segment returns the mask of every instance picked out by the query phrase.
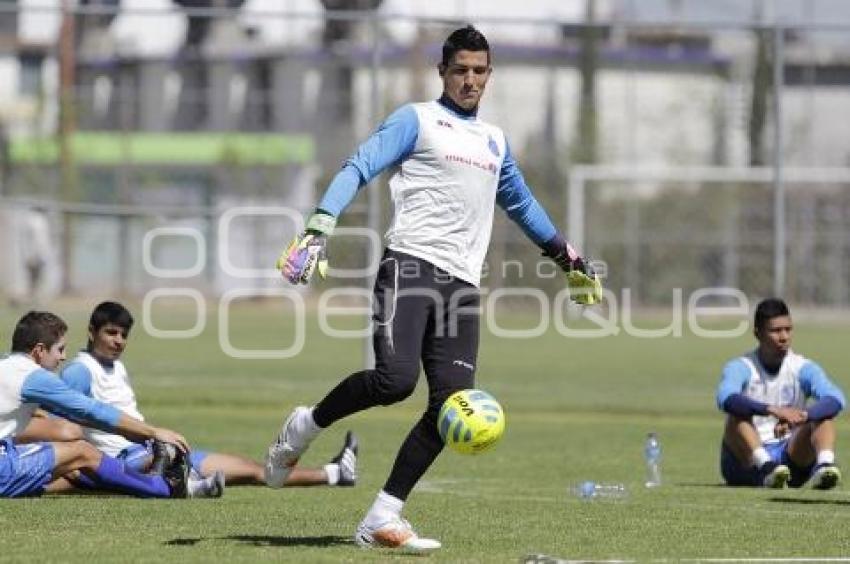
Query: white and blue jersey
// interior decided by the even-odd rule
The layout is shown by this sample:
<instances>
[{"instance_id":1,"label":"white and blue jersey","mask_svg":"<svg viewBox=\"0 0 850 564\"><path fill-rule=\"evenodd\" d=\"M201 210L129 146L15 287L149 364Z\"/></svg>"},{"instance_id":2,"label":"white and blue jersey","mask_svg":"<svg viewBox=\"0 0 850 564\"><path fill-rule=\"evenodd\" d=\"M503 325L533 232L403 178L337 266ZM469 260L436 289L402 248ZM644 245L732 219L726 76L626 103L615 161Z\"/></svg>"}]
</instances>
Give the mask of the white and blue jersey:
<instances>
[{"instance_id":1,"label":"white and blue jersey","mask_svg":"<svg viewBox=\"0 0 850 564\"><path fill-rule=\"evenodd\" d=\"M121 416L120 412L111 406L98 402L71 389L50 372L42 368L25 354L15 353L0 361L0 497L14 497L41 493L52 478L55 456L50 443L36 443L29 445L14 445L14 437L27 427L36 408L40 407L48 411L77 421L109 428L117 424Z\"/></svg>"},{"instance_id":2,"label":"white and blue jersey","mask_svg":"<svg viewBox=\"0 0 850 564\"><path fill-rule=\"evenodd\" d=\"M121 361L102 362L86 351L82 351L61 370L60 377L68 386L87 396L116 408L123 413L139 420L145 420L139 409L128 371ZM120 435L92 428L85 427L83 431L86 439L107 455L124 460L127 465L136 470L144 471L150 456L150 451L146 446L134 443ZM193 468L200 472L200 466L207 453L193 450L190 454L190 461Z\"/></svg>"},{"instance_id":3,"label":"white and blue jersey","mask_svg":"<svg viewBox=\"0 0 850 564\"><path fill-rule=\"evenodd\" d=\"M136 419L144 421L144 417L138 409L135 394L130 384L129 374L120 359L104 365L87 352L81 351L73 360L64 367L60 374L61 379L70 387L87 396L107 404ZM87 427L83 429L85 439L109 456L117 457L122 450L135 444L120 435Z\"/></svg>"},{"instance_id":4,"label":"white and blue jersey","mask_svg":"<svg viewBox=\"0 0 850 564\"><path fill-rule=\"evenodd\" d=\"M827 397L835 398L842 410L847 405L843 393L829 378L823 369L816 363L791 351L786 354L778 371L774 375L768 372L758 358L757 351L753 351L726 364L717 391L716 398L718 407L723 410L725 402L734 394L740 394L762 404L775 406L805 409L809 400L820 400ZM753 418L753 423L757 430L763 443L782 440L774 437L774 428L778 420L774 416L755 414Z\"/></svg>"},{"instance_id":5,"label":"white and blue jersey","mask_svg":"<svg viewBox=\"0 0 850 564\"><path fill-rule=\"evenodd\" d=\"M110 428L117 424L121 416L121 412L109 405L96 401L77 392L69 387L52 373L42 368L25 354L13 354L0 362L0 439L11 438L21 431L28 425L34 411L38 407L79 422Z\"/></svg>"},{"instance_id":6,"label":"white and blue jersey","mask_svg":"<svg viewBox=\"0 0 850 564\"><path fill-rule=\"evenodd\" d=\"M556 235L555 227L528 187L514 159L502 130L471 115L457 113L439 101L404 105L387 118L347 161L328 188L317 208L337 217L354 198L359 188L389 167L399 166L389 182L394 206L393 220L386 234L387 247L423 259L452 275L478 287L492 229L494 202L498 203L535 243L542 244Z\"/></svg>"}]
</instances>

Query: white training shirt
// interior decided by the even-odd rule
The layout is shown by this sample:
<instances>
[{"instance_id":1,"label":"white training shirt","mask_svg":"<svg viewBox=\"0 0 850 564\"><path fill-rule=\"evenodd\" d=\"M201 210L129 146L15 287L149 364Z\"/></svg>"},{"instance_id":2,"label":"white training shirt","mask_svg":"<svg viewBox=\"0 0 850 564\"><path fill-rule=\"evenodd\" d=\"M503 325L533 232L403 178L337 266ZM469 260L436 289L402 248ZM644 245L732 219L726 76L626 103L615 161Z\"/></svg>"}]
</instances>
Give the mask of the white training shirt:
<instances>
[{"instance_id":1,"label":"white training shirt","mask_svg":"<svg viewBox=\"0 0 850 564\"><path fill-rule=\"evenodd\" d=\"M769 405L792 407L803 409L806 404L806 397L800 386L799 372L806 361L804 357L789 351L785 357L777 374L772 375L767 372L759 361L755 351L740 358L750 371L750 377L744 394L753 399ZM777 422L775 417L768 415L754 415L753 420L754 425L758 431L762 442L774 440L774 428Z\"/></svg>"},{"instance_id":2,"label":"white training shirt","mask_svg":"<svg viewBox=\"0 0 850 564\"><path fill-rule=\"evenodd\" d=\"M29 357L22 354L14 354L0 361L0 438L6 438L14 436L28 425L35 409L39 406L35 403L24 402L22 391L25 381L30 374L40 370L40 366Z\"/></svg>"},{"instance_id":3,"label":"white training shirt","mask_svg":"<svg viewBox=\"0 0 850 564\"><path fill-rule=\"evenodd\" d=\"M93 398L116 408L125 414L140 420L145 420L138 408L135 394L130 383L129 375L123 363L119 359L113 362L111 368L105 367L87 352L81 351L77 356L62 372L62 378L68 385ZM124 449L134 443L119 435L87 427L83 429L86 439L107 455L116 456ZM88 389L86 389L86 372L88 376Z\"/></svg>"},{"instance_id":4,"label":"white training shirt","mask_svg":"<svg viewBox=\"0 0 850 564\"><path fill-rule=\"evenodd\" d=\"M436 102L412 104L418 116L419 132L413 152L416 157L402 161L400 168L389 182L395 213L386 235L387 247L424 259L447 272L474 285L478 285L492 230L495 197L505 145L504 135L501 130L480 120L460 119Z\"/></svg>"},{"instance_id":5,"label":"white training shirt","mask_svg":"<svg viewBox=\"0 0 850 564\"><path fill-rule=\"evenodd\" d=\"M386 235L387 247L423 259L452 275L475 286L480 284L482 268L491 236L495 202L499 204L533 241L540 244L549 240L556 234L554 225L528 188L512 156L502 130L471 115L462 115L438 101L404 105L395 112L359 148L332 182L318 207L336 217L351 202L359 188L388 167L398 166L389 183L394 207L393 219Z\"/></svg>"},{"instance_id":6,"label":"white training shirt","mask_svg":"<svg viewBox=\"0 0 850 564\"><path fill-rule=\"evenodd\" d=\"M833 398L843 407L846 401L842 392L831 380L823 369L816 363L790 350L786 353L776 374L769 373L759 360L756 349L727 363L724 367L716 395L717 405L721 410L728 398L735 394L741 394L753 400L768 405L806 409L808 399L819 400L828 396ZM778 420L772 416L753 415L753 422L759 433L762 443L778 440L774 435L774 428Z\"/></svg>"}]
</instances>

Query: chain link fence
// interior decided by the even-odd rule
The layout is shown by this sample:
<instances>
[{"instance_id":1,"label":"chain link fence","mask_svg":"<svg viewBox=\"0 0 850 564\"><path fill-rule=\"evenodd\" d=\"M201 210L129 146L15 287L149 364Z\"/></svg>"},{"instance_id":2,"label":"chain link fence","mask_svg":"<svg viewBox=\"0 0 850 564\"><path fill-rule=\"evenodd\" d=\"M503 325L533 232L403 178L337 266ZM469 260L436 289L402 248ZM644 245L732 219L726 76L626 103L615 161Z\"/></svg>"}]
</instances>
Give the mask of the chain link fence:
<instances>
[{"instance_id":1,"label":"chain link fence","mask_svg":"<svg viewBox=\"0 0 850 564\"><path fill-rule=\"evenodd\" d=\"M173 283L216 295L241 286L264 288L277 283L258 272L271 269L280 247L300 226L297 218L309 211L343 160L383 117L400 104L437 98L442 87L436 70L443 38L466 19L393 13L371 6L336 12L279 10L249 14L222 7L117 12L111 4L87 3L66 14L43 7L44 14L65 25L51 42L7 45L0 53L16 91L3 90L4 157L0 184L1 246L21 257L21 211L39 208L50 221L52 291L89 294L119 292L138 295ZM776 231L784 233L784 290L791 299L816 306L848 306L848 180L817 181L817 172L850 164L850 142L840 118L850 105L850 19L815 17L781 21L647 16L638 3L617 2L596 14L590 2L571 17L505 17L491 11L472 20L491 40L494 69L480 116L502 127L533 191L559 225L607 266L607 286L618 292L628 287L640 304L665 305L673 288L732 286L750 295L766 295L776 287ZM542 266L538 250L498 213L483 285L489 288L520 286L557 292L563 283ZM589 166L637 169L651 167L769 168L767 180L714 181L600 177L588 180L580 207L567 196L572 171ZM340 225L383 231L390 215L386 174L360 193ZM357 234L331 242L332 265L346 269L367 268L380 250L371 235ZM174 24L187 30L171 47L135 44L115 32L128 17L158 27L165 38ZM782 179L782 167L811 170L815 179ZM1 288L7 294L21 292L24 268L21 275ZM6 3L1 14L25 19L19 6ZM777 222L776 194L782 189L784 212ZM351 285L352 277L334 277L330 284ZM181 274L172 280L156 274L171 269ZM573 221L578 215L584 223L579 236ZM355 284L370 285L368 271Z\"/></svg>"},{"instance_id":2,"label":"chain link fence","mask_svg":"<svg viewBox=\"0 0 850 564\"><path fill-rule=\"evenodd\" d=\"M669 305L674 289L681 289L686 295L707 287L737 288L750 297L770 295L776 286L775 245L777 228L784 230L786 268L782 275L786 298L806 306L846 306L850 298L847 281L850 274L850 168L794 168L784 169L787 206L783 221L778 226L773 213L773 170L764 168L684 167L665 169L594 167L574 167L569 197L572 237L594 251L607 262L617 266L608 270L608 286L618 293L628 289L635 302L654 306Z\"/></svg>"}]
</instances>

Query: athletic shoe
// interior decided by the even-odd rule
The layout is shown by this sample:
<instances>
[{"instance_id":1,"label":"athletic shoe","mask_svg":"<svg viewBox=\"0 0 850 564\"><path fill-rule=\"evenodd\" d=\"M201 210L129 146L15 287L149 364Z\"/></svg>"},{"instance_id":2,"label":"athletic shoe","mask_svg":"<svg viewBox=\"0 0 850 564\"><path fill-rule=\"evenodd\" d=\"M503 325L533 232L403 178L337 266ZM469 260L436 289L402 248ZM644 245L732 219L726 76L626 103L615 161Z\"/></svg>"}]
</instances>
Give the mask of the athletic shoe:
<instances>
[{"instance_id":1,"label":"athletic shoe","mask_svg":"<svg viewBox=\"0 0 850 564\"><path fill-rule=\"evenodd\" d=\"M829 463L823 463L817 465L814 469L811 478L811 488L821 490L828 490L833 488L841 481L841 473L836 465Z\"/></svg>"},{"instance_id":2,"label":"athletic shoe","mask_svg":"<svg viewBox=\"0 0 850 564\"><path fill-rule=\"evenodd\" d=\"M189 497L188 485L189 479L189 468L188 455L178 450L177 453L171 465L164 470L162 474L163 479L168 483L171 493L171 498L185 498Z\"/></svg>"},{"instance_id":3,"label":"athletic shoe","mask_svg":"<svg viewBox=\"0 0 850 564\"><path fill-rule=\"evenodd\" d=\"M784 487L790 478L790 469L785 465L770 461L763 464L758 470L758 476L762 486L767 488L780 489Z\"/></svg>"},{"instance_id":4,"label":"athletic shoe","mask_svg":"<svg viewBox=\"0 0 850 564\"><path fill-rule=\"evenodd\" d=\"M189 478L187 485L188 497L193 498L217 498L222 497L225 487L225 475L223 471L217 470L214 474L208 477L199 479Z\"/></svg>"},{"instance_id":5,"label":"athletic shoe","mask_svg":"<svg viewBox=\"0 0 850 564\"><path fill-rule=\"evenodd\" d=\"M405 552L422 553L433 551L441 547L441 543L434 539L421 538L413 530L410 524L405 520L398 516L376 527L370 527L366 525L365 521L360 523L355 534L355 541L361 548L389 548L398 549Z\"/></svg>"},{"instance_id":6,"label":"athletic shoe","mask_svg":"<svg viewBox=\"0 0 850 564\"><path fill-rule=\"evenodd\" d=\"M346 433L344 445L341 450L331 461L331 463L338 464L340 473L336 486L348 487L356 485L357 476L356 472L357 458L359 447L357 438L351 430Z\"/></svg>"},{"instance_id":7,"label":"athletic shoe","mask_svg":"<svg viewBox=\"0 0 850 564\"><path fill-rule=\"evenodd\" d=\"M154 439L151 449L153 455L153 459L148 473L152 474L161 475L173 464L177 456L177 447L172 444Z\"/></svg>"},{"instance_id":8,"label":"athletic shoe","mask_svg":"<svg viewBox=\"0 0 850 564\"><path fill-rule=\"evenodd\" d=\"M280 488L284 486L289 475L301 456L306 450L311 439L297 436L293 422L296 417L309 417L309 408L302 406L295 408L285 421L279 435L274 443L269 446L265 460L265 480L267 485L272 488Z\"/></svg>"}]
</instances>

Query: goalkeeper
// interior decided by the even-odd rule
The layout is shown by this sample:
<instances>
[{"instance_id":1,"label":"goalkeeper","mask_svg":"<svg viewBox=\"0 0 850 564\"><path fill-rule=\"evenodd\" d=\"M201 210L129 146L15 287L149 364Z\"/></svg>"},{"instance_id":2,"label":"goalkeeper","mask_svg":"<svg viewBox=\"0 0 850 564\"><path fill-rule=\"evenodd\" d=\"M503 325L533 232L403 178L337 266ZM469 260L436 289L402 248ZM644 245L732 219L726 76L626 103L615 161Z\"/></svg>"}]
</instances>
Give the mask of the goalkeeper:
<instances>
[{"instance_id":1,"label":"goalkeeper","mask_svg":"<svg viewBox=\"0 0 850 564\"><path fill-rule=\"evenodd\" d=\"M360 546L383 546L423 552L441 547L437 540L418 537L400 512L410 492L444 447L435 422L442 403L452 392L473 387L479 339L479 287L481 272L491 233L495 202L536 244L564 270L575 301L589 306L601 300L601 286L590 265L567 243L528 188L501 129L477 117L479 102L492 71L488 42L478 30L469 26L455 31L445 40L438 69L443 85L442 95L435 101L405 105L393 112L344 164L327 189L314 214L307 220L306 231L285 249L277 265L286 279L295 284L306 284L316 269L324 277L327 264L325 247L339 216L363 186L389 167L399 167L389 182L395 213L386 237L387 247L378 268L373 297L373 313L375 368L350 374L313 407L297 407L285 421L275 442L269 447L266 460L267 484L279 488L317 433L344 417L372 407L400 402L414 392L422 363L429 387L427 408L404 440L387 481L354 534Z\"/></svg>"}]
</instances>

